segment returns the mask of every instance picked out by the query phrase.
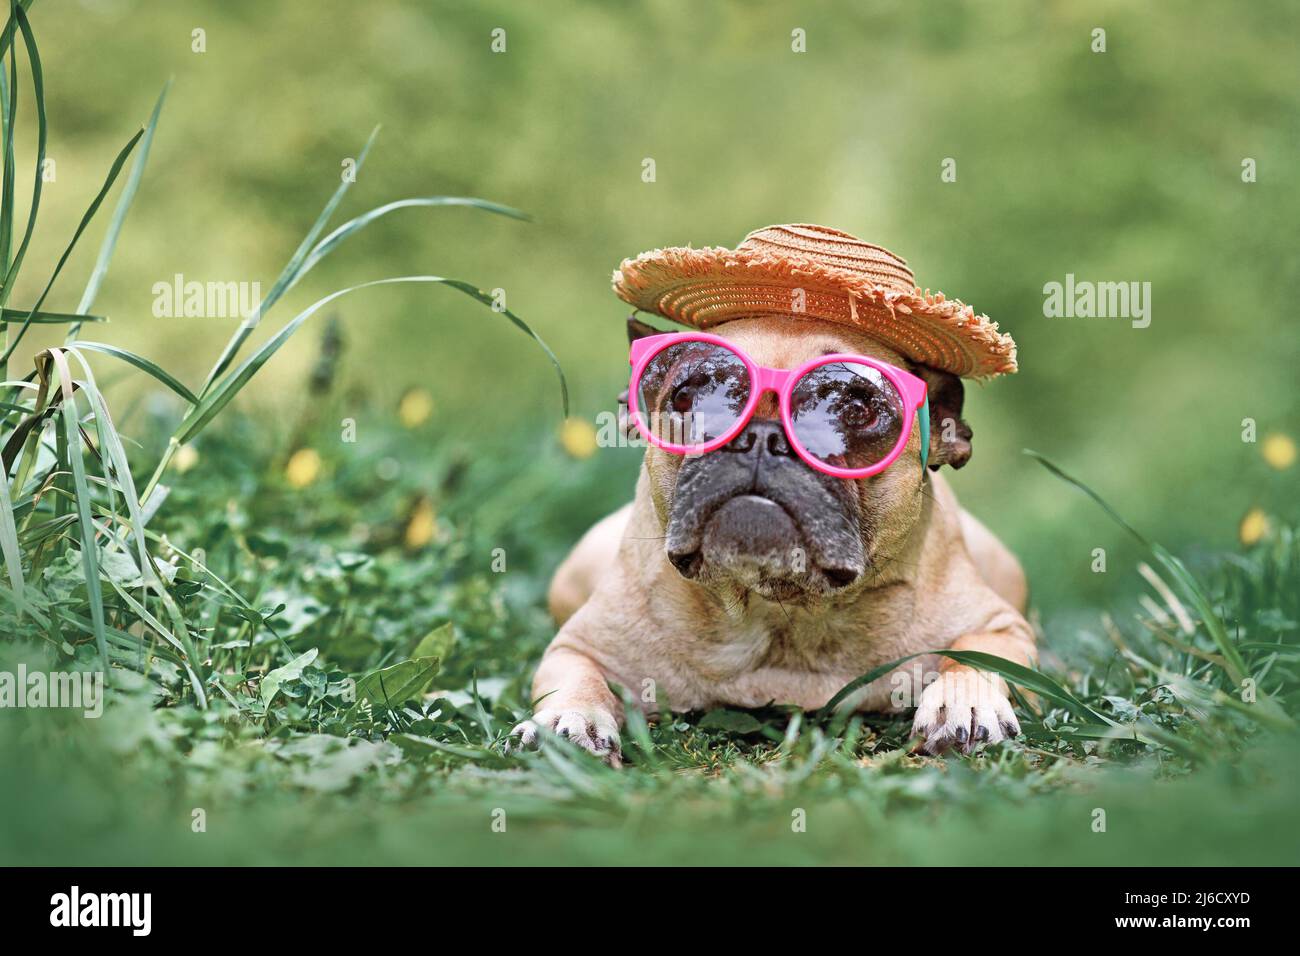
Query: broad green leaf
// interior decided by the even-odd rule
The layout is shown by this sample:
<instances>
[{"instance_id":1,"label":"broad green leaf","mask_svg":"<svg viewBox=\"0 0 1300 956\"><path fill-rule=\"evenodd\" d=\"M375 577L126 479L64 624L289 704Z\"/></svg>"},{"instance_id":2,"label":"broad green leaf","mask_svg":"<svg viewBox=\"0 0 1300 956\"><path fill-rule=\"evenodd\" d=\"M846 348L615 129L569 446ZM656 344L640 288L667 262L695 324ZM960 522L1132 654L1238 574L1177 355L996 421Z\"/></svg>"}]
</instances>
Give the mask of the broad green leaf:
<instances>
[{"instance_id":1,"label":"broad green leaf","mask_svg":"<svg viewBox=\"0 0 1300 956\"><path fill-rule=\"evenodd\" d=\"M270 705L281 686L290 681L298 679L301 675L304 668L313 663L318 655L318 649L312 648L287 664L269 671L263 678L259 687L259 696L266 706Z\"/></svg>"},{"instance_id":2,"label":"broad green leaf","mask_svg":"<svg viewBox=\"0 0 1300 956\"><path fill-rule=\"evenodd\" d=\"M456 639L455 629L453 622L447 622L429 632L417 645L411 656L415 658L435 658L441 661L446 660L451 651Z\"/></svg>"},{"instance_id":3,"label":"broad green leaf","mask_svg":"<svg viewBox=\"0 0 1300 956\"><path fill-rule=\"evenodd\" d=\"M379 669L361 678L357 685L358 693L373 703L391 707L396 706L421 695L428 689L439 668L439 660L435 658L416 658Z\"/></svg>"}]
</instances>

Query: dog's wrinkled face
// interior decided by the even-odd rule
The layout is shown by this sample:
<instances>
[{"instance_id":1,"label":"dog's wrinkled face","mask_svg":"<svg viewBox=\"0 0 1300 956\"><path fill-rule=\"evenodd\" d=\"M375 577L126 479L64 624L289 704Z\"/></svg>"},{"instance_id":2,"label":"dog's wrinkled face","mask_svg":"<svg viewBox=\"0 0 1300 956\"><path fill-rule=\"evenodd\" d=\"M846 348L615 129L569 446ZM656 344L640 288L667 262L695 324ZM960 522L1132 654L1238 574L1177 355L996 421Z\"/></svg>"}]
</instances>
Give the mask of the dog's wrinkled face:
<instances>
[{"instance_id":1,"label":"dog's wrinkled face","mask_svg":"<svg viewBox=\"0 0 1300 956\"><path fill-rule=\"evenodd\" d=\"M884 472L866 479L848 480L828 476L808 466L790 448L781 425L776 396L766 395L745 430L726 446L706 455L683 457L650 447L645 458L655 506L664 528L667 557L682 575L726 596L751 591L769 599L804 605L853 592L899 552L922 512L924 492L918 430L914 428L903 455ZM862 333L836 324L775 318L738 319L709 330L733 342L761 365L790 369L820 355L839 352L868 355L922 375L929 385L932 422L930 464L961 466L970 455L970 431L960 419L962 387L957 377L914 365Z\"/></svg>"}]
</instances>

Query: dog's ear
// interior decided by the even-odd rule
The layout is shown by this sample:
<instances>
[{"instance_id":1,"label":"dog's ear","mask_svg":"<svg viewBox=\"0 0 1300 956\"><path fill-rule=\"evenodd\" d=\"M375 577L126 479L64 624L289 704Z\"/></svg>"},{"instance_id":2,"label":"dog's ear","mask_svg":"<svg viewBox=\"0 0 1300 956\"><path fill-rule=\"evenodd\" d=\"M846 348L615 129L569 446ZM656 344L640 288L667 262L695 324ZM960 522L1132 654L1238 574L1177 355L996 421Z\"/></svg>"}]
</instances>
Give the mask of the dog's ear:
<instances>
[{"instance_id":1,"label":"dog's ear","mask_svg":"<svg viewBox=\"0 0 1300 956\"><path fill-rule=\"evenodd\" d=\"M926 381L931 422L929 464L932 471L945 464L959 470L969 459L972 453L972 430L962 417L964 401L964 385L959 377L951 373L917 365L916 373Z\"/></svg>"},{"instance_id":2,"label":"dog's ear","mask_svg":"<svg viewBox=\"0 0 1300 956\"><path fill-rule=\"evenodd\" d=\"M659 334L661 330L637 319L635 310L626 320L629 346L636 340L651 335ZM618 397L618 403L620 419L620 427L626 437L631 438L638 433L627 412L629 405L629 390L625 387Z\"/></svg>"},{"instance_id":3,"label":"dog's ear","mask_svg":"<svg viewBox=\"0 0 1300 956\"><path fill-rule=\"evenodd\" d=\"M637 319L634 311L627 319L627 333L629 346L636 340L651 335L659 334L661 330L657 329L650 325Z\"/></svg>"}]
</instances>

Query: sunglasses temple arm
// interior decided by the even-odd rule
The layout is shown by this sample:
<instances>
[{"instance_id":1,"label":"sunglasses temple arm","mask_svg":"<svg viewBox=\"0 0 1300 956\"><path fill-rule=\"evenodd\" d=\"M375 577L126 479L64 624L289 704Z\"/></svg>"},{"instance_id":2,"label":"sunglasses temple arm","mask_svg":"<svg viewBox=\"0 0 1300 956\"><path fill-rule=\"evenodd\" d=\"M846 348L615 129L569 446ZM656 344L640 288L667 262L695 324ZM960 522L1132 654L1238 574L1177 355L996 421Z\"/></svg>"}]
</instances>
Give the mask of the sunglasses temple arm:
<instances>
[{"instance_id":1,"label":"sunglasses temple arm","mask_svg":"<svg viewBox=\"0 0 1300 956\"><path fill-rule=\"evenodd\" d=\"M921 446L920 453L923 479L928 463L928 457L930 445L930 416L928 398L928 394L917 412Z\"/></svg>"}]
</instances>

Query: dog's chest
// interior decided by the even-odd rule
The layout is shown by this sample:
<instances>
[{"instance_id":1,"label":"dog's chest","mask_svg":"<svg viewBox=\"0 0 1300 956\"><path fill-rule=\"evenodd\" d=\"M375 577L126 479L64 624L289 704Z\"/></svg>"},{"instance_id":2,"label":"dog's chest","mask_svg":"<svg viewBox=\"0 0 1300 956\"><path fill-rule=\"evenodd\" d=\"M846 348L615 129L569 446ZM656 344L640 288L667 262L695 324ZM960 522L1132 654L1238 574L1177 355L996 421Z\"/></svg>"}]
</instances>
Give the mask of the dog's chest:
<instances>
[{"instance_id":1,"label":"dog's chest","mask_svg":"<svg viewBox=\"0 0 1300 956\"><path fill-rule=\"evenodd\" d=\"M849 681L896 656L894 641L873 641L871 633L819 622L753 620L742 622L696 646L689 672L679 672L668 695L676 709L705 709L717 706L760 707L773 702L814 709L822 706Z\"/></svg>"},{"instance_id":2,"label":"dog's chest","mask_svg":"<svg viewBox=\"0 0 1300 956\"><path fill-rule=\"evenodd\" d=\"M766 669L811 672L824 672L856 667L870 659L870 647L876 643L870 630L856 623L821 620L793 611L775 615L757 614L716 630L710 641L700 648L699 661L701 671L716 679L726 679Z\"/></svg>"}]
</instances>

